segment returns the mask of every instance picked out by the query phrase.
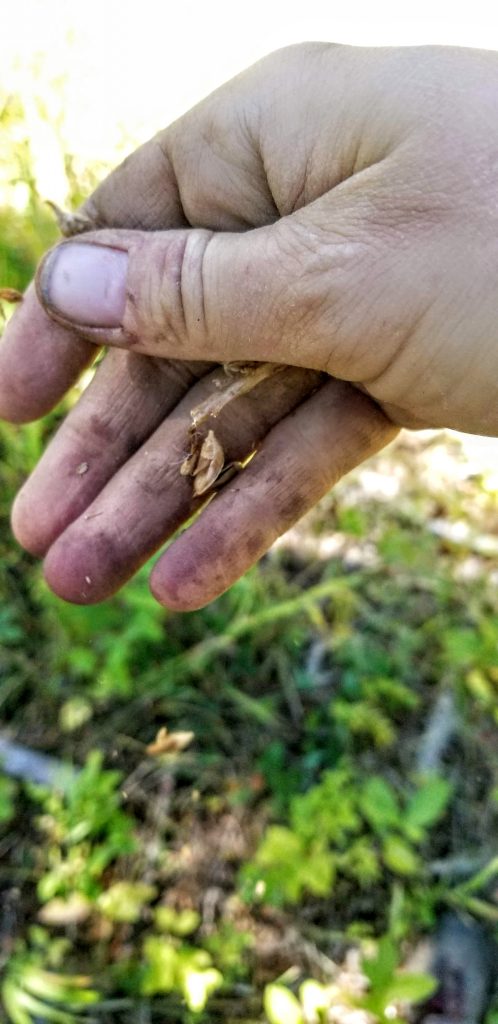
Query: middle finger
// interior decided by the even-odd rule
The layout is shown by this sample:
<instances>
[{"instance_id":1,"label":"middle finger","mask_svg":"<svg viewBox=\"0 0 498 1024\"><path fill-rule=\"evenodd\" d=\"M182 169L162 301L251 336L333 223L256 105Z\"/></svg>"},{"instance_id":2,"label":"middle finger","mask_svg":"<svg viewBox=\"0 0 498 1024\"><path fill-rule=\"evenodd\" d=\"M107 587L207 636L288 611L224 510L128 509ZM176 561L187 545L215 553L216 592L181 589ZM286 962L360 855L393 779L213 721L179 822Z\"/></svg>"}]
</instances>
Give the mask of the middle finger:
<instances>
[{"instance_id":1,"label":"middle finger","mask_svg":"<svg viewBox=\"0 0 498 1024\"><path fill-rule=\"evenodd\" d=\"M195 381L210 369L211 363L189 363L155 359L112 350L108 353L96 372L94 379L64 421L33 472L17 496L12 513L12 526L17 539L31 554L43 555L63 530L86 509L112 477L157 427Z\"/></svg>"},{"instance_id":2,"label":"middle finger","mask_svg":"<svg viewBox=\"0 0 498 1024\"><path fill-rule=\"evenodd\" d=\"M46 558L45 573L50 586L60 596L76 603L91 603L102 600L115 592L164 541L202 505L205 499L193 497L191 478L180 475L180 468L188 452L192 409L210 395L216 394L220 375L217 371L206 376L193 387L173 411L130 459L118 471L92 502L53 543ZM268 431L320 385L323 378L318 372L287 367L276 375L262 382L249 393L235 400L215 419L208 420L204 430L214 429L225 453L226 462L243 459L264 438ZM40 486L49 487L47 475L44 471ZM47 496L40 494L40 501L47 503Z\"/></svg>"}]
</instances>

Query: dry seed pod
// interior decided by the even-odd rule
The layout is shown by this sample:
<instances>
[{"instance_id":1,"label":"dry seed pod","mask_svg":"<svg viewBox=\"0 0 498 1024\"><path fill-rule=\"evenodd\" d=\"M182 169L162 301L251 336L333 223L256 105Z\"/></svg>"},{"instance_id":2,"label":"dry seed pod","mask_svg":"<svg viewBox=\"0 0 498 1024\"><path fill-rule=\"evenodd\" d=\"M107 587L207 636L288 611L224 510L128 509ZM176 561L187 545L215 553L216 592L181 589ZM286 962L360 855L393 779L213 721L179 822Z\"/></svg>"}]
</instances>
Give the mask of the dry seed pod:
<instances>
[{"instance_id":1,"label":"dry seed pod","mask_svg":"<svg viewBox=\"0 0 498 1024\"><path fill-rule=\"evenodd\" d=\"M195 476L203 472L215 463L220 469L223 464L224 460L224 455L222 447L213 430L209 430L200 448L198 459L193 475Z\"/></svg>"},{"instance_id":2,"label":"dry seed pod","mask_svg":"<svg viewBox=\"0 0 498 1024\"><path fill-rule=\"evenodd\" d=\"M180 475L185 476L193 476L196 468L199 456L199 440L193 436L191 439L191 445L189 453L183 462L180 468Z\"/></svg>"},{"instance_id":3,"label":"dry seed pod","mask_svg":"<svg viewBox=\"0 0 498 1024\"><path fill-rule=\"evenodd\" d=\"M180 470L180 475L194 477L193 490L194 496L200 496L209 490L222 472L225 462L224 451L214 432L210 429L203 441L195 434L191 436L189 453L181 465Z\"/></svg>"},{"instance_id":4,"label":"dry seed pod","mask_svg":"<svg viewBox=\"0 0 498 1024\"><path fill-rule=\"evenodd\" d=\"M193 473L194 477L193 491L195 496L200 496L207 492L212 486L223 470L225 459L223 448L211 429L207 435L201 447L197 464Z\"/></svg>"},{"instance_id":5,"label":"dry seed pod","mask_svg":"<svg viewBox=\"0 0 498 1024\"><path fill-rule=\"evenodd\" d=\"M258 363L254 362L245 362L238 361L232 362L223 363L223 369L226 375L230 377L236 376L238 374L242 374L244 375L251 372L254 368L258 366Z\"/></svg>"},{"instance_id":6,"label":"dry seed pod","mask_svg":"<svg viewBox=\"0 0 498 1024\"><path fill-rule=\"evenodd\" d=\"M0 301L5 301L12 304L20 303L23 299L23 294L19 290L12 288L7 287L3 288L0 288Z\"/></svg>"},{"instance_id":7,"label":"dry seed pod","mask_svg":"<svg viewBox=\"0 0 498 1024\"><path fill-rule=\"evenodd\" d=\"M51 208L55 216L57 223L62 235L67 238L86 232L95 228L95 223L86 214L67 212L63 210L54 202L50 200L46 200L47 205Z\"/></svg>"},{"instance_id":8,"label":"dry seed pod","mask_svg":"<svg viewBox=\"0 0 498 1024\"><path fill-rule=\"evenodd\" d=\"M180 474L183 476L193 476L197 462L198 454L195 450L193 453L189 454L182 464L180 470Z\"/></svg>"},{"instance_id":9,"label":"dry seed pod","mask_svg":"<svg viewBox=\"0 0 498 1024\"><path fill-rule=\"evenodd\" d=\"M22 302L23 297L22 293L15 289L6 287L7 288L0 288L0 319L5 322L6 316L3 304L4 301L11 304Z\"/></svg>"},{"instance_id":10,"label":"dry seed pod","mask_svg":"<svg viewBox=\"0 0 498 1024\"><path fill-rule=\"evenodd\" d=\"M199 451L197 435L198 428L210 418L216 418L229 404L254 389L257 385L286 368L283 364L249 362L234 362L223 364L224 377L218 378L214 381L215 392L191 410L190 449L180 468L181 476L194 476L193 492L196 497L202 496L210 489L226 468L223 449L212 430L209 431Z\"/></svg>"}]
</instances>

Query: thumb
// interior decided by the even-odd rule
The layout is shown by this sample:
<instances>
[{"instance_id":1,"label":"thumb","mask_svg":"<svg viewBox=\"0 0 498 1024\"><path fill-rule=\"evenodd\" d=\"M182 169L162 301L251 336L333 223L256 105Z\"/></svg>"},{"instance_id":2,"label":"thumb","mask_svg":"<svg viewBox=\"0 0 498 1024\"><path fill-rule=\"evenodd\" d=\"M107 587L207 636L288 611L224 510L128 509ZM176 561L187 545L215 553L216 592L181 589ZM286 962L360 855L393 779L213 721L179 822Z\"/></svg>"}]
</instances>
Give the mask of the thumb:
<instances>
[{"instance_id":1,"label":"thumb","mask_svg":"<svg viewBox=\"0 0 498 1024\"><path fill-rule=\"evenodd\" d=\"M256 360L288 363L326 371L349 380L361 380L375 374L386 362L376 346L369 344L367 325L371 321L372 296L382 291L384 340L386 291L379 287L379 250L377 238L375 289L369 289L366 280L373 270L368 243L354 239L359 219L352 216L348 231L325 227L333 219L323 200L271 225L241 233L218 232L196 229L149 232L110 230L90 233L82 238L62 243L45 256L37 277L38 294L49 315L99 344L109 344L156 356L222 362ZM365 288L370 295L370 307L365 303Z\"/></svg>"}]
</instances>

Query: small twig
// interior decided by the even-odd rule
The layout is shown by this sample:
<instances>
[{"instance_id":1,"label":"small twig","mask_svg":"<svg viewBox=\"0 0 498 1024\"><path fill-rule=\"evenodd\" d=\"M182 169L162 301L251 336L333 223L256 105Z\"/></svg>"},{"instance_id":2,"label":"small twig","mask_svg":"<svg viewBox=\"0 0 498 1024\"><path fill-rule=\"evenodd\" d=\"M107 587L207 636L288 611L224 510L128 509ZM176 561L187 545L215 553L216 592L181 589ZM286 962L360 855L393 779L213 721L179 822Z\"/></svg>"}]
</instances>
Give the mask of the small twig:
<instances>
[{"instance_id":1,"label":"small twig","mask_svg":"<svg viewBox=\"0 0 498 1024\"><path fill-rule=\"evenodd\" d=\"M483 868L488 861L488 857L484 855L474 856L463 854L459 854L443 859L436 859L428 864L428 870L431 875L448 880L460 878L468 878Z\"/></svg>"},{"instance_id":2,"label":"small twig","mask_svg":"<svg viewBox=\"0 0 498 1024\"><path fill-rule=\"evenodd\" d=\"M224 370L227 383L220 382L219 390L203 401L191 411L191 432L195 431L211 417L216 418L225 408L230 403L252 390L260 383L286 368L284 364L264 363L242 364L242 369L236 364L225 364ZM235 370L236 375L234 378L230 370L232 366Z\"/></svg>"},{"instance_id":3,"label":"small twig","mask_svg":"<svg viewBox=\"0 0 498 1024\"><path fill-rule=\"evenodd\" d=\"M424 774L435 773L439 770L442 759L457 729L459 722L453 691L445 689L439 695L429 715L426 727L420 738L416 764L417 773Z\"/></svg>"},{"instance_id":4,"label":"small twig","mask_svg":"<svg viewBox=\"0 0 498 1024\"><path fill-rule=\"evenodd\" d=\"M85 214L68 212L64 211L54 202L50 200L46 200L46 204L50 207L55 216L59 229L64 237L69 238L96 228L95 222Z\"/></svg>"},{"instance_id":5,"label":"small twig","mask_svg":"<svg viewBox=\"0 0 498 1024\"><path fill-rule=\"evenodd\" d=\"M498 855L493 858L472 877L458 887L458 893L466 895L478 892L485 888L489 883L495 879L498 874Z\"/></svg>"},{"instance_id":6,"label":"small twig","mask_svg":"<svg viewBox=\"0 0 498 1024\"><path fill-rule=\"evenodd\" d=\"M313 688L316 689L330 685L332 681L334 674L330 669L324 669L323 667L325 660L330 653L332 646L332 639L315 638L312 642L309 649L305 663L305 671L313 683Z\"/></svg>"}]
</instances>

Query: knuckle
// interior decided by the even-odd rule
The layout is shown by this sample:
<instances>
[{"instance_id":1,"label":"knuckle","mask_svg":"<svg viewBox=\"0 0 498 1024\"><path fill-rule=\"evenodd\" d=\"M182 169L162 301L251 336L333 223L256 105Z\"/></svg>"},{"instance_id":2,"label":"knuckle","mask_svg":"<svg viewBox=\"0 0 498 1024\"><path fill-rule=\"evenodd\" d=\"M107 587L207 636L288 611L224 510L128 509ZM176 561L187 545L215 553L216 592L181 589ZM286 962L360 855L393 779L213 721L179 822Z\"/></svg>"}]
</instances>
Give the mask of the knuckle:
<instances>
[{"instance_id":1,"label":"knuckle","mask_svg":"<svg viewBox=\"0 0 498 1024\"><path fill-rule=\"evenodd\" d=\"M302 353L306 351L307 365L323 368L324 359L330 345L330 338L342 330L345 314L344 297L350 295L352 286L365 272L371 257L371 244L352 231L343 235L325 225L295 222L290 217L279 243L280 284L279 315L283 322L280 326L288 339L292 351L289 362L302 362Z\"/></svg>"},{"instance_id":2,"label":"knuckle","mask_svg":"<svg viewBox=\"0 0 498 1024\"><path fill-rule=\"evenodd\" d=\"M135 339L134 349L139 352L141 348L153 354L155 345L166 353L179 354L187 348L189 357L198 351L200 359L203 354L203 340L206 334L205 291L205 256L212 233L201 229L195 229L190 231L182 230L159 235L155 240L144 240L145 253L141 245L136 248L129 276L127 328Z\"/></svg>"},{"instance_id":3,"label":"knuckle","mask_svg":"<svg viewBox=\"0 0 498 1024\"><path fill-rule=\"evenodd\" d=\"M207 317L207 263L211 248L211 243L214 237L214 232L203 229L196 229L189 232L184 250L179 279L179 288L178 299L181 310L186 336L193 340L197 337L201 342L209 336Z\"/></svg>"}]
</instances>

